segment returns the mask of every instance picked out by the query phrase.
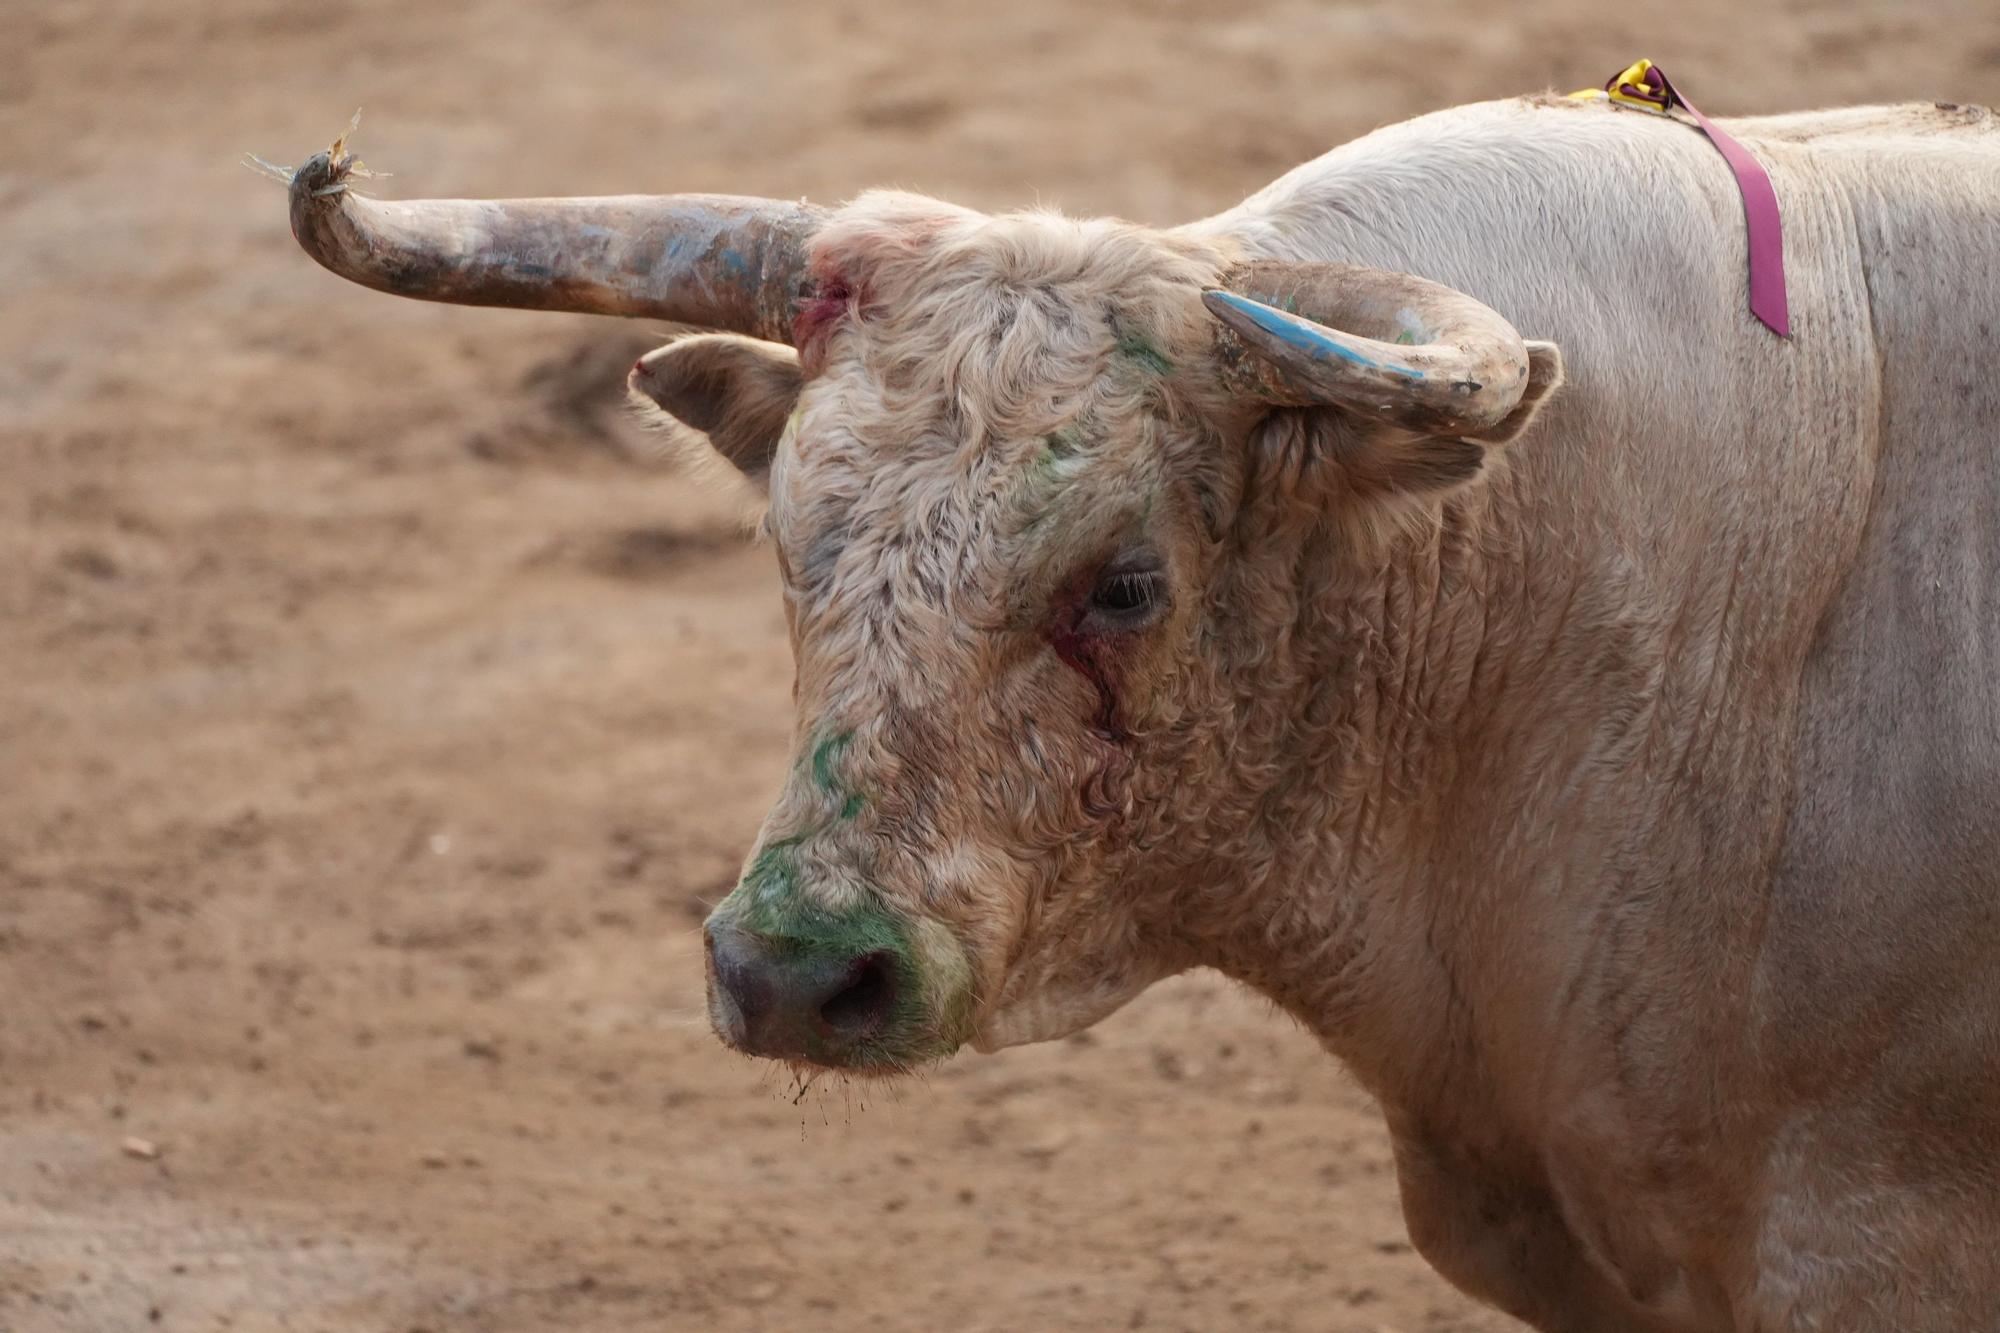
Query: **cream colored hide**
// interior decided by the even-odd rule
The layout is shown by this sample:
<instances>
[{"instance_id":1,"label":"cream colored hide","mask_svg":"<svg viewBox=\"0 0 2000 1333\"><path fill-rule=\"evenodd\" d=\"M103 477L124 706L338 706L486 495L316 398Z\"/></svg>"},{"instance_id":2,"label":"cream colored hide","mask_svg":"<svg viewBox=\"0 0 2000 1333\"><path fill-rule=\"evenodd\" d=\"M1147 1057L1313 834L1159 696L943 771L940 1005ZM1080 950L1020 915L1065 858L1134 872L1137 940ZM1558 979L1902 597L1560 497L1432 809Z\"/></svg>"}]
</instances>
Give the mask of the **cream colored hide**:
<instances>
[{"instance_id":1,"label":"cream colored hide","mask_svg":"<svg viewBox=\"0 0 2000 1333\"><path fill-rule=\"evenodd\" d=\"M1783 212L1794 337L1781 341L1748 315L1742 211L1729 171L1691 127L1602 105L1531 99L1461 108L1382 130L1298 169L1228 213L1170 231L1036 213L991 217L905 194L872 194L827 213L753 201L592 201L590 217L684 216L682 247L585 239L543 211L440 204L449 282L413 292L405 213L394 275L374 265L362 204L294 185L295 229L323 263L377 286L445 299L668 312L711 329L644 358L632 386L765 487L797 667L797 757L738 886L709 922L711 1000L719 1034L745 1051L878 1073L1078 1030L1173 972L1211 966L1271 997L1357 1074L1385 1108L1413 1240L1451 1282L1543 1330L1924 1332L2000 1328L2000 374L2000 131L1976 108L1877 108L1727 122L1770 171Z\"/></svg>"}]
</instances>

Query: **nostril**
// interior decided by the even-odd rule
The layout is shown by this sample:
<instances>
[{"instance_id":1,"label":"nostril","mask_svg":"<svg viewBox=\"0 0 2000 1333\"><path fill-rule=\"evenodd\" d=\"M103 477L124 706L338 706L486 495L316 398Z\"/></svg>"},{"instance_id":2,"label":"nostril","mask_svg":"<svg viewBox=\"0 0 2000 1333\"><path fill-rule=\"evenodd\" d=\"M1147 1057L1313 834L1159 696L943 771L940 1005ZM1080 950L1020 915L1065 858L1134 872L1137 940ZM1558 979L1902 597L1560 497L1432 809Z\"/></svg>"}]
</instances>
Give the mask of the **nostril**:
<instances>
[{"instance_id":1,"label":"nostril","mask_svg":"<svg viewBox=\"0 0 2000 1333\"><path fill-rule=\"evenodd\" d=\"M821 1005L818 1016L834 1031L845 1036L860 1036L872 1031L885 1022L895 997L896 982L890 954L878 952L856 959L843 986Z\"/></svg>"}]
</instances>

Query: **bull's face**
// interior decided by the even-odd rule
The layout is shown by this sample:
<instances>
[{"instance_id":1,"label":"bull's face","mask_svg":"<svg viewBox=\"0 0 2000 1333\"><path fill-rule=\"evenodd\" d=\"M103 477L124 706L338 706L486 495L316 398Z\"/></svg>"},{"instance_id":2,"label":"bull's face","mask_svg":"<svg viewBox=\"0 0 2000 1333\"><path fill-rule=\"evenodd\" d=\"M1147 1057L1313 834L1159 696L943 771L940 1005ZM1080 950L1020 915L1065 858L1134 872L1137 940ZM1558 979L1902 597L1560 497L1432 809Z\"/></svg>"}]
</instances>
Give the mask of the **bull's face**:
<instances>
[{"instance_id":1,"label":"bull's face","mask_svg":"<svg viewBox=\"0 0 2000 1333\"><path fill-rule=\"evenodd\" d=\"M291 176L293 234L327 267L371 286L428 299L650 316L747 335L688 337L643 359L633 389L764 485L797 667L794 762L743 875L708 923L711 1011L725 1040L758 1055L885 1071L944 1056L968 1040L988 1047L1058 1035L1097 1020L1161 975L1202 960L1196 900L1221 897L1246 874L1224 774L1280 774L1293 721L1256 715L1255 661L1290 629L1274 609L1301 604L1283 542L1313 524L1366 530L1381 513L1474 477L1492 446L1519 432L1560 374L1558 357L1467 296L1407 275L1330 263L1244 262L1230 241L1037 215L988 218L908 195L870 195L833 214L804 204L715 196L382 203L358 195L343 138ZM1322 752L1339 719L1315 718L1304 742Z\"/></svg>"},{"instance_id":2,"label":"bull's face","mask_svg":"<svg viewBox=\"0 0 2000 1333\"><path fill-rule=\"evenodd\" d=\"M1137 801L1207 710L1201 661L1202 610L1235 480L1215 418L1224 399L1212 377L1176 375L1182 362L1205 363L1214 324L1198 299L1215 259L1123 228L1028 218L988 221L889 200L821 236L814 259L833 306L807 310L806 371L782 348L715 338L668 346L639 367L637 386L665 398L691 380L758 384L763 450L724 445L768 478L767 530L777 554L796 664L794 750L789 776L738 885L707 922L711 1013L724 1039L752 1053L860 1068L894 1069L947 1054L969 1039L987 1046L1057 1035L1099 1018L1176 963L1138 906L1150 890Z\"/></svg>"},{"instance_id":3,"label":"bull's face","mask_svg":"<svg viewBox=\"0 0 2000 1333\"><path fill-rule=\"evenodd\" d=\"M896 1071L970 1043L986 1048L1059 1036L1091 1023L1196 956L1180 928L1180 890L1229 873L1212 861L1202 792L1226 770L1231 734L1224 643L1243 634L1237 564L1256 467L1254 438L1271 406L1233 391L1203 296L1225 261L1214 249L1133 228L1034 216L988 219L901 197L877 195L834 220L813 242L818 297L801 312L800 354L743 339L708 337L672 344L642 361L633 382L768 485L767 531L776 549L796 664L794 749L788 778L740 881L707 922L711 1015L724 1040L750 1053L855 1069ZM1424 464L1457 477L1480 451L1455 440Z\"/></svg>"}]
</instances>

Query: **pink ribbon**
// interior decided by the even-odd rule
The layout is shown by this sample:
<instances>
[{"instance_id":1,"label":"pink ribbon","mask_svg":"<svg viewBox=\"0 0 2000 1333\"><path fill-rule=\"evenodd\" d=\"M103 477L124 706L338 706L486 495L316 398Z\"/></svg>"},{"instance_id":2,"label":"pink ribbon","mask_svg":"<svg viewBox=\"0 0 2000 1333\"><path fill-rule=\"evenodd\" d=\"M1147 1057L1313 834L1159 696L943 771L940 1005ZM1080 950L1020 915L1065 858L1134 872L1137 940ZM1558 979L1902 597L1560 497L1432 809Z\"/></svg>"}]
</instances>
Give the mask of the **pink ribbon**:
<instances>
[{"instance_id":1,"label":"pink ribbon","mask_svg":"<svg viewBox=\"0 0 2000 1333\"><path fill-rule=\"evenodd\" d=\"M1656 65L1646 70L1643 87L1629 83L1606 90L1660 106L1664 110L1678 106L1689 114L1725 160L1734 175L1743 203L1748 234L1749 282L1749 306L1752 314L1779 336L1790 337L1788 300L1784 269L1782 223L1775 192L1767 172L1737 140L1719 128L1683 97Z\"/></svg>"}]
</instances>

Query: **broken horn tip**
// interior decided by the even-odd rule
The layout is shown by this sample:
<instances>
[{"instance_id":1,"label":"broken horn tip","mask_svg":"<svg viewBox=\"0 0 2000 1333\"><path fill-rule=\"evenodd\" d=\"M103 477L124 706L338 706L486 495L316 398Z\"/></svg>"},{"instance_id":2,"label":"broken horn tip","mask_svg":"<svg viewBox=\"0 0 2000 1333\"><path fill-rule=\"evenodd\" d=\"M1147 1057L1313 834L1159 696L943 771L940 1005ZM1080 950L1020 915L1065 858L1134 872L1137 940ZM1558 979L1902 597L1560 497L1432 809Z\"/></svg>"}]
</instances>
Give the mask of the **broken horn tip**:
<instances>
[{"instance_id":1,"label":"broken horn tip","mask_svg":"<svg viewBox=\"0 0 2000 1333\"><path fill-rule=\"evenodd\" d=\"M252 152L244 152L239 160L240 164L258 174L266 176L289 185L294 173L293 169L271 162Z\"/></svg>"}]
</instances>

